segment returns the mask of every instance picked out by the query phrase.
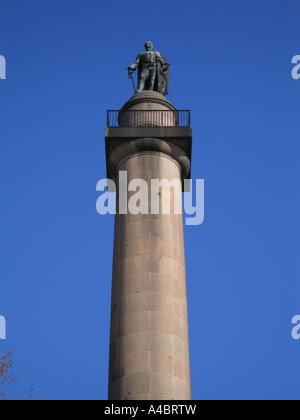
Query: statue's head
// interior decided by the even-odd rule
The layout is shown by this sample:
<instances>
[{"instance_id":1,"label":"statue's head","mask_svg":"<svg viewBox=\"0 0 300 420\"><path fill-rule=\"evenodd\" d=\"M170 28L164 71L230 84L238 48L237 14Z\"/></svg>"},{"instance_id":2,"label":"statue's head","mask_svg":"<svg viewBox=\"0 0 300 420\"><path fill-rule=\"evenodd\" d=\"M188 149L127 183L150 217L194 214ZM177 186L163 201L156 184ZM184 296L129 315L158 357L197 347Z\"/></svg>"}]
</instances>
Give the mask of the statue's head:
<instances>
[{"instance_id":1,"label":"statue's head","mask_svg":"<svg viewBox=\"0 0 300 420\"><path fill-rule=\"evenodd\" d=\"M152 51L153 49L153 43L150 41L149 41L145 43L145 47L146 51Z\"/></svg>"}]
</instances>

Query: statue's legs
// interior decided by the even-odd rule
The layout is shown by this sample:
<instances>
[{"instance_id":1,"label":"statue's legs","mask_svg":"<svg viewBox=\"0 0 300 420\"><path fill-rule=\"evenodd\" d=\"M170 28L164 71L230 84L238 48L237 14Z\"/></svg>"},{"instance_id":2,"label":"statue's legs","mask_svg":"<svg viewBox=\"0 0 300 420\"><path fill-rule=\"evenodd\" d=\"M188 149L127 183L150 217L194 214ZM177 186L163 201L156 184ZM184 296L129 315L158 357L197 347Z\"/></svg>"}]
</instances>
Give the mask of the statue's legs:
<instances>
[{"instance_id":1,"label":"statue's legs","mask_svg":"<svg viewBox=\"0 0 300 420\"><path fill-rule=\"evenodd\" d=\"M145 87L145 83L146 81L149 77L150 73L148 68L144 68L141 73L139 82L138 86L137 93L144 91Z\"/></svg>"},{"instance_id":2,"label":"statue's legs","mask_svg":"<svg viewBox=\"0 0 300 420\"><path fill-rule=\"evenodd\" d=\"M149 90L154 90L154 86L156 77L156 66L152 66L150 67L144 68L141 73L140 79L139 81L138 88L136 92L139 93L145 90L145 82L149 79L150 79Z\"/></svg>"},{"instance_id":3,"label":"statue's legs","mask_svg":"<svg viewBox=\"0 0 300 420\"><path fill-rule=\"evenodd\" d=\"M156 77L156 66L152 66L154 67L150 67L149 71L150 73L150 83L149 90L154 90L154 86Z\"/></svg>"},{"instance_id":4,"label":"statue's legs","mask_svg":"<svg viewBox=\"0 0 300 420\"><path fill-rule=\"evenodd\" d=\"M141 77L139 81L138 88L136 91L138 93L142 92L143 90L144 92L145 83L145 79L144 79Z\"/></svg>"}]
</instances>

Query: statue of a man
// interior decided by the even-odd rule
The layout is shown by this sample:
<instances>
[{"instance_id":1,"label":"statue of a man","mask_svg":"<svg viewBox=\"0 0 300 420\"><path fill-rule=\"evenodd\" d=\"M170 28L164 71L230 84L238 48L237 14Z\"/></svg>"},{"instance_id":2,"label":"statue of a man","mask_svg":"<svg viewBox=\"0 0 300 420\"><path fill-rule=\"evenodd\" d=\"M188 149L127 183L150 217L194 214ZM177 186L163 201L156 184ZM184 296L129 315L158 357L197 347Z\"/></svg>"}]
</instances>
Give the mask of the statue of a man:
<instances>
[{"instance_id":1,"label":"statue of a man","mask_svg":"<svg viewBox=\"0 0 300 420\"><path fill-rule=\"evenodd\" d=\"M168 93L169 79L169 71L170 65L167 61L159 52L153 51L153 43L149 41L145 43L145 51L141 52L137 57L136 61L132 65L128 66L128 70L130 74L138 68L138 88L135 93L139 93L145 90L153 90L165 95Z\"/></svg>"}]
</instances>

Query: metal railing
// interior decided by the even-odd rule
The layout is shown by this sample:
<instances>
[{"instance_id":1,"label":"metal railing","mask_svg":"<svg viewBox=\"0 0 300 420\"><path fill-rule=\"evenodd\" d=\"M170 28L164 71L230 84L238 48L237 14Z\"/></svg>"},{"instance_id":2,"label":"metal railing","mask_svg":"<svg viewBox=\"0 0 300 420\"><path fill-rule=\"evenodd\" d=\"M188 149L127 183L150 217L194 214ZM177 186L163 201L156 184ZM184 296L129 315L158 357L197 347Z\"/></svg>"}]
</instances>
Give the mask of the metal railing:
<instances>
[{"instance_id":1,"label":"metal railing","mask_svg":"<svg viewBox=\"0 0 300 420\"><path fill-rule=\"evenodd\" d=\"M169 110L107 110L107 127L177 127L190 127L191 123L190 110L175 110L177 111Z\"/></svg>"}]
</instances>

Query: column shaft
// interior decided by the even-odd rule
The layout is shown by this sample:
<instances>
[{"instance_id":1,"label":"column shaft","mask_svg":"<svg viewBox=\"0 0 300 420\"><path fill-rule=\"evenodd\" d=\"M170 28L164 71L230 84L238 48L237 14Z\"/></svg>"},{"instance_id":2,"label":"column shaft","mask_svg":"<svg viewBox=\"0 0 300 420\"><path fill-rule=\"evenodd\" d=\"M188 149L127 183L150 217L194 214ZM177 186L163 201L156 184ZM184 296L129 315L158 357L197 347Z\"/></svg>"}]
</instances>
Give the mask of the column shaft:
<instances>
[{"instance_id":1,"label":"column shaft","mask_svg":"<svg viewBox=\"0 0 300 420\"><path fill-rule=\"evenodd\" d=\"M147 400L151 399L166 400L178 399L186 400L191 398L188 324L183 219L181 214L174 214L174 195L182 202L182 190L171 190L171 215L162 214L161 208L158 214L151 214L151 179L164 179L181 181L182 177L181 168L177 161L170 156L163 153L151 151L133 154L122 160L118 168L118 174L122 171L127 172L128 182L136 178L146 180L149 189L148 200L148 214L116 214L115 231L112 293L109 382L109 400ZM128 194L128 200L136 193L132 192ZM117 194L117 209L118 207L120 190ZM160 202L163 198L163 192L160 192Z\"/></svg>"}]
</instances>

